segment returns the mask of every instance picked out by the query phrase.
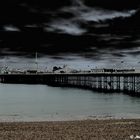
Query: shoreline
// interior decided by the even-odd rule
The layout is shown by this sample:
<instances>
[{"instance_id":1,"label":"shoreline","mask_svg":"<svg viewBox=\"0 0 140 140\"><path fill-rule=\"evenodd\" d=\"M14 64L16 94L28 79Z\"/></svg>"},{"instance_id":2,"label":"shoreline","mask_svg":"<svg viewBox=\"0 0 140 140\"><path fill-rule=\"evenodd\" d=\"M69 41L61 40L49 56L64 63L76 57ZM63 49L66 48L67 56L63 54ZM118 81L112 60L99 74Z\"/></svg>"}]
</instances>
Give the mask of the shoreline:
<instances>
[{"instance_id":1,"label":"shoreline","mask_svg":"<svg viewBox=\"0 0 140 140\"><path fill-rule=\"evenodd\" d=\"M79 119L75 120L38 120L26 121L22 120L20 121L13 121L15 120L11 121L2 121L4 122L0 121L0 124L5 124L3 123L8 124L12 124L16 123L21 124L25 124L23 123L27 124L40 123L40 124L43 123L64 123L79 122L91 122L89 121L93 122L97 122L96 121L100 122L104 122L115 121L113 122L122 121L126 121L124 122L131 121L140 121L140 118L101 118L103 119L99 118L95 118L97 119L81 119L77 120Z\"/></svg>"},{"instance_id":2,"label":"shoreline","mask_svg":"<svg viewBox=\"0 0 140 140\"><path fill-rule=\"evenodd\" d=\"M107 121L131 121L129 120L136 121L140 121L140 118L90 118L92 119L86 118L88 119L63 119L59 120L61 119L55 120L47 120L49 119L43 120L27 120L29 121L25 120L0 120L0 124L5 124L3 123L9 124L7 123L12 124L17 123L21 124L20 123L22 124L23 123L29 124L36 123L59 123L57 122L61 123L74 122L86 122L90 121L93 122L98 121L98 122L102 121L100 122Z\"/></svg>"},{"instance_id":3,"label":"shoreline","mask_svg":"<svg viewBox=\"0 0 140 140\"><path fill-rule=\"evenodd\" d=\"M53 140L105 140L103 139L112 140L130 140L131 137L135 138L136 136L140 136L140 119L109 119L107 120L82 120L76 121L78 120L72 121L52 121L32 122L0 122L0 139L2 140L9 139L14 140L24 140L22 139L29 140L42 140L46 139Z\"/></svg>"},{"instance_id":4,"label":"shoreline","mask_svg":"<svg viewBox=\"0 0 140 140\"><path fill-rule=\"evenodd\" d=\"M0 116L0 123L6 122L10 123L14 122L18 122L20 123L24 122L28 123L33 122L64 122L79 121L85 121L89 120L93 121L100 120L98 121L102 120L100 121L107 120L131 120L129 119L134 120L140 120L140 116L139 115L134 117L130 116L119 116L103 115L93 115L87 116L83 115L79 116L59 116L55 115L57 116L41 117L30 117L32 116L28 117L26 116L10 115L12 116L8 115L10 116Z\"/></svg>"}]
</instances>

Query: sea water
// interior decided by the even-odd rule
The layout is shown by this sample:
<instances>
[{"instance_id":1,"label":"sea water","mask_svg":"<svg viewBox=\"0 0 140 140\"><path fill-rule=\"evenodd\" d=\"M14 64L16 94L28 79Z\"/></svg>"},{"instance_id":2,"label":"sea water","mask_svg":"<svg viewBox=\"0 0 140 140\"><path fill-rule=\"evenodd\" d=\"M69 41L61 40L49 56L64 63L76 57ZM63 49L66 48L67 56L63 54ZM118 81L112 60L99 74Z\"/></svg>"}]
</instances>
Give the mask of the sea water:
<instances>
[{"instance_id":1,"label":"sea water","mask_svg":"<svg viewBox=\"0 0 140 140\"><path fill-rule=\"evenodd\" d=\"M93 119L119 118L140 118L140 98L134 97L129 96L122 93L101 93L93 91L80 89L72 88L51 87L46 85L41 85L7 84L0 84L0 121L51 121L70 120Z\"/></svg>"}]
</instances>

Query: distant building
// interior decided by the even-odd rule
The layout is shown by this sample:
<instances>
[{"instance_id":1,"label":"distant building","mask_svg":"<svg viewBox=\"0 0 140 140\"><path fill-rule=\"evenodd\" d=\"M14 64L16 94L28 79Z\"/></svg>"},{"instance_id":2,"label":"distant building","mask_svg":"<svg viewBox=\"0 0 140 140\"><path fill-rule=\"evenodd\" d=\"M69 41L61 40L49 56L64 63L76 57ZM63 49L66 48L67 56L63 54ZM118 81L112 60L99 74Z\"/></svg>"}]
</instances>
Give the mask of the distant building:
<instances>
[{"instance_id":1,"label":"distant building","mask_svg":"<svg viewBox=\"0 0 140 140\"><path fill-rule=\"evenodd\" d=\"M135 72L135 69L131 68L133 69L112 69L108 68L110 69L106 68L102 68L104 69L91 69L91 72L94 73L122 73Z\"/></svg>"}]
</instances>

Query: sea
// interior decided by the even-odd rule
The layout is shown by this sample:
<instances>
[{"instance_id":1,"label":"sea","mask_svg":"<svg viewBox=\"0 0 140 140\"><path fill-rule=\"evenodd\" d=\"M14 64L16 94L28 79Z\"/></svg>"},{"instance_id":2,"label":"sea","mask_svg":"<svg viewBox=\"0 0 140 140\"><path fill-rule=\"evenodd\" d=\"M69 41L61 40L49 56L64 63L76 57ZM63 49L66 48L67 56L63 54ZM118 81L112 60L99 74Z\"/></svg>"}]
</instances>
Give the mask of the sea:
<instances>
[{"instance_id":1,"label":"sea","mask_svg":"<svg viewBox=\"0 0 140 140\"><path fill-rule=\"evenodd\" d=\"M8 122L23 121L27 122L38 121L65 121L80 120L84 120L91 119L89 120L102 119L124 119L128 118L131 119L136 118L140 118L140 98L134 97L129 96L122 93L101 93L93 91L73 88L50 87L46 85L20 85L4 84L0 84L0 122Z\"/></svg>"},{"instance_id":2,"label":"sea","mask_svg":"<svg viewBox=\"0 0 140 140\"><path fill-rule=\"evenodd\" d=\"M140 20L140 4L139 0L135 0L131 1L127 0L113 0L87 0L53 0L49 1L41 0L24 0L20 1L16 0L6 0L0 3L0 69L7 68L14 70L29 69L36 69L36 52L38 55L37 61L39 70L51 70L55 66L63 67L65 65L71 68L79 70L89 70L95 68L140 68ZM97 118L120 117L140 118L140 113L139 109L140 103L140 99L123 94L113 93L98 93L94 91L79 89L54 87L50 87L46 85L32 85L0 84L0 120L30 120L59 120L64 119Z\"/></svg>"}]
</instances>

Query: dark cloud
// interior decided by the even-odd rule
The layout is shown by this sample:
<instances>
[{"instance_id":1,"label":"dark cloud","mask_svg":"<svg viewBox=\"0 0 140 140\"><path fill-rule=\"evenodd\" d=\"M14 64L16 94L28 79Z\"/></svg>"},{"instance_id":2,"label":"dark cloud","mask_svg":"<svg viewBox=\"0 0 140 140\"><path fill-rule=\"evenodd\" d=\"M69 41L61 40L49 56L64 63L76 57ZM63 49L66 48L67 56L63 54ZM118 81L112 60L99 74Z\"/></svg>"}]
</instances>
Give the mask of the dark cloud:
<instances>
[{"instance_id":1,"label":"dark cloud","mask_svg":"<svg viewBox=\"0 0 140 140\"><path fill-rule=\"evenodd\" d=\"M0 3L0 55L31 55L37 51L43 55L52 55L53 58L59 58L60 60L59 54L72 54L84 57L84 58L99 59L104 55L107 59L110 56L119 57L121 58L131 54L131 55L139 54L139 50L134 51L131 53L131 51L122 52L122 50L131 50L131 48L136 48L140 45L139 28L140 23L139 21L140 17L140 13L138 9L140 1L138 0L82 0L84 1L76 0L50 0L52 1L44 0L5 0Z\"/></svg>"},{"instance_id":2,"label":"dark cloud","mask_svg":"<svg viewBox=\"0 0 140 140\"><path fill-rule=\"evenodd\" d=\"M85 4L92 7L95 6L104 7L102 8L117 9L117 10L128 9L139 8L140 4L140 1L138 0L84 0Z\"/></svg>"}]
</instances>

